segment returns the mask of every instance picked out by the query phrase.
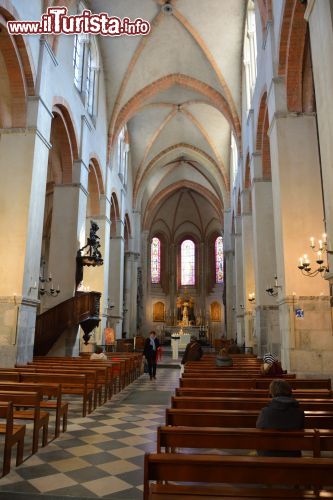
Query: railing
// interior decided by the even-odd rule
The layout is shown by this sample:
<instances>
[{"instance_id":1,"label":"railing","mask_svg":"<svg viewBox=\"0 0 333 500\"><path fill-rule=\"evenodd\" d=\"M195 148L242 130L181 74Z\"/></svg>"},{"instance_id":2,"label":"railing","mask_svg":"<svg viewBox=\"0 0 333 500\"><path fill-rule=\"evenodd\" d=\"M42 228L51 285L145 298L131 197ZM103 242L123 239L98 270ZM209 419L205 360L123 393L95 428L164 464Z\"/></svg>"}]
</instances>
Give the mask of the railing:
<instances>
[{"instance_id":1,"label":"railing","mask_svg":"<svg viewBox=\"0 0 333 500\"><path fill-rule=\"evenodd\" d=\"M46 311L37 317L36 322L34 354L36 356L46 355L53 345L64 331L70 328L81 325L87 337L93 328L97 326L100 320L99 315L99 306L101 293L97 292L77 292L75 296L65 301Z\"/></svg>"}]
</instances>

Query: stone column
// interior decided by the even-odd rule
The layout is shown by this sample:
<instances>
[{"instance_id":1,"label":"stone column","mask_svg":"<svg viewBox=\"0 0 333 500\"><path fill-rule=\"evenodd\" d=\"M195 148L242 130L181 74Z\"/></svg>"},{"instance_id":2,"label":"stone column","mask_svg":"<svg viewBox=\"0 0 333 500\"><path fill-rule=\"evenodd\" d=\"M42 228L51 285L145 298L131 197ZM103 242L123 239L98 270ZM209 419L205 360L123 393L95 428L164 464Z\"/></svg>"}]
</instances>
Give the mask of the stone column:
<instances>
[{"instance_id":1,"label":"stone column","mask_svg":"<svg viewBox=\"0 0 333 500\"><path fill-rule=\"evenodd\" d=\"M85 216L79 211L82 204L86 207L87 192L82 184L65 184L54 186L52 217L49 255L48 264L48 273L52 272L53 284L55 287L59 284L61 292L57 297L42 297L43 310L46 310L74 296L75 290L76 254L80 244L80 235L84 224Z\"/></svg>"},{"instance_id":2,"label":"stone column","mask_svg":"<svg viewBox=\"0 0 333 500\"><path fill-rule=\"evenodd\" d=\"M235 306L234 293L234 277L235 271L234 264L235 260L234 245L234 238L232 234L232 229L231 210L227 209L224 213L224 236L223 240L224 246L225 267L224 272L224 285L225 289L224 294L226 298L225 310L226 326L226 333L228 338L235 338L236 326L234 310Z\"/></svg>"},{"instance_id":3,"label":"stone column","mask_svg":"<svg viewBox=\"0 0 333 500\"><path fill-rule=\"evenodd\" d=\"M114 306L110 317L111 325L115 330L117 339L120 339L122 335L123 313L123 295L124 273L124 222L120 220L116 222L116 236L110 239L109 267L110 271L109 282L109 295L110 302L113 302Z\"/></svg>"},{"instance_id":4,"label":"stone column","mask_svg":"<svg viewBox=\"0 0 333 500\"><path fill-rule=\"evenodd\" d=\"M236 292L236 302L235 307L236 317L237 339L238 345L243 345L245 338L244 315L244 290L243 267L243 257L242 234L242 223L241 216L235 216L235 258Z\"/></svg>"},{"instance_id":5,"label":"stone column","mask_svg":"<svg viewBox=\"0 0 333 500\"><path fill-rule=\"evenodd\" d=\"M266 289L274 284L274 277L276 273L276 263L275 244L274 223L272 193L272 183L270 179L263 178L262 173L262 167L261 154L254 153L251 159L252 163L251 167L252 177L252 209L253 231L253 253L256 301L255 302L255 310L256 316L255 325L257 341L257 352L260 357L266 352L270 351L279 354L281 341L280 337L278 315L278 307L276 301L276 297L269 296Z\"/></svg>"},{"instance_id":6,"label":"stone column","mask_svg":"<svg viewBox=\"0 0 333 500\"><path fill-rule=\"evenodd\" d=\"M130 251L125 253L125 294L124 292L125 300L125 306L127 311L124 317L124 330L128 333L127 337L133 337L136 333L137 300L137 268L138 254L134 252Z\"/></svg>"},{"instance_id":7,"label":"stone column","mask_svg":"<svg viewBox=\"0 0 333 500\"><path fill-rule=\"evenodd\" d=\"M43 106L35 101L34 104L41 107L40 113L45 115L44 129L40 129L36 126L23 129L0 129L0 166L1 172L0 195L1 205L7 209L0 211L0 231L3 236L3 243L0 248L0 269L1 273L0 296L0 341L1 347L0 362L3 367L13 366L15 362L24 363L32 359L33 352L36 312L38 304L39 267L40 261L48 156L50 145L48 141L50 130L51 116Z\"/></svg>"},{"instance_id":8,"label":"stone column","mask_svg":"<svg viewBox=\"0 0 333 500\"><path fill-rule=\"evenodd\" d=\"M310 236L319 236L324 232L323 208L315 114L300 114L288 113L281 106L284 85L279 80L273 80L268 98L269 102L270 126L269 132L272 170L273 201L278 284L282 286L279 293L279 317L282 340L281 353L282 362L285 368L292 371L322 372L322 358L324 350L332 350L333 344L331 329L330 311L324 299L328 294L328 283L319 277L312 279L302 276L297 267L299 257L305 253L309 253L314 268L316 255L310 255L309 240ZM295 307L304 309L304 319L295 319Z\"/></svg>"},{"instance_id":9,"label":"stone column","mask_svg":"<svg viewBox=\"0 0 333 500\"><path fill-rule=\"evenodd\" d=\"M90 288L90 291L96 291L101 292L100 307L100 316L101 320L99 325L95 332L95 339L97 344L104 344L103 332L107 325L108 313L109 289L109 268L110 258L109 254L110 246L110 219L104 215L87 218L86 229L86 233L89 234L90 226L90 220L95 221L99 227L97 234L100 238L99 242L101 246L99 249L102 255L103 261L103 265L94 267L84 267L84 284ZM107 201L108 213L110 213L109 204Z\"/></svg>"},{"instance_id":10,"label":"stone column","mask_svg":"<svg viewBox=\"0 0 333 500\"><path fill-rule=\"evenodd\" d=\"M315 88L316 106L319 136L322 176L325 208L326 230L331 249L333 249L333 204L332 171L333 145L332 137L333 123L333 98L332 94L333 78L333 62L332 58L333 46L333 25L332 20L333 8L331 0L309 0L305 14L305 17L309 23L314 83ZM330 268L333 269L333 256L329 256ZM330 283L333 284L333 276L331 272Z\"/></svg>"},{"instance_id":11,"label":"stone column","mask_svg":"<svg viewBox=\"0 0 333 500\"><path fill-rule=\"evenodd\" d=\"M253 240L252 217L250 199L251 194L249 190L245 190L241 194L242 214L241 218L242 230L242 246L243 250L242 254L243 262L243 272L244 302L243 302L245 314L245 343L246 347L253 347L255 342L252 317L253 315L253 306L248 300L249 294L255 292L254 277L253 254Z\"/></svg>"},{"instance_id":12,"label":"stone column","mask_svg":"<svg viewBox=\"0 0 333 500\"><path fill-rule=\"evenodd\" d=\"M174 326L177 322L177 318L176 314L177 314L176 306L177 284L177 278L176 273L177 275L176 262L177 258L176 253L176 247L174 243L169 244L169 259L170 279L169 283L170 291L169 290L170 298L170 304L171 322Z\"/></svg>"}]
</instances>

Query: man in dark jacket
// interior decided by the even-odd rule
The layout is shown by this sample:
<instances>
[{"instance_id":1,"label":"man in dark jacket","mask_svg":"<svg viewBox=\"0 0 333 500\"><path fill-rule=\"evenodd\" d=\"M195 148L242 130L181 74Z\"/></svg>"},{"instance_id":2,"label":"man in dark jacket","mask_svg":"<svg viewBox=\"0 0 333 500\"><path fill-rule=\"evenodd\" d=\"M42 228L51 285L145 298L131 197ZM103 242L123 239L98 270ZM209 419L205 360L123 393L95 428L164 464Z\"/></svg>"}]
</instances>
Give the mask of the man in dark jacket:
<instances>
[{"instance_id":1,"label":"man in dark jacket","mask_svg":"<svg viewBox=\"0 0 333 500\"><path fill-rule=\"evenodd\" d=\"M150 380L156 379L156 371L157 363L156 365L157 355L157 349L159 348L160 344L155 332L156 331L151 331L149 337L145 340L144 349L144 355L146 358L148 366L148 370L150 378Z\"/></svg>"},{"instance_id":2,"label":"man in dark jacket","mask_svg":"<svg viewBox=\"0 0 333 500\"><path fill-rule=\"evenodd\" d=\"M190 343L187 344L181 363L181 364L185 365L187 361L199 361L201 358L203 353L202 348L195 335L192 335L190 339Z\"/></svg>"},{"instance_id":3,"label":"man in dark jacket","mask_svg":"<svg viewBox=\"0 0 333 500\"><path fill-rule=\"evenodd\" d=\"M304 411L300 408L299 404L292 396L292 389L286 380L275 379L271 382L269 390L272 397L272 401L266 407L262 409L256 423L256 427L262 429L283 430L281 431L296 430L300 430L304 428ZM294 457L301 456L301 451L297 450L283 451L285 450L267 451L262 451L258 450L258 455L263 456L292 456Z\"/></svg>"}]
</instances>

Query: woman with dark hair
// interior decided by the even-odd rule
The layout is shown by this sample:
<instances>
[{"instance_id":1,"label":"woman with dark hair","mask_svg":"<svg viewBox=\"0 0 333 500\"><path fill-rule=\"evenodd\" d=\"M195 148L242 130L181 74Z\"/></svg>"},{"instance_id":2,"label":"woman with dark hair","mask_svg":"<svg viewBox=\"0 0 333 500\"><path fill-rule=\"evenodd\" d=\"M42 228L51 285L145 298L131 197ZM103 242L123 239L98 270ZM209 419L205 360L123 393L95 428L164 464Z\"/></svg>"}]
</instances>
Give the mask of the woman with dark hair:
<instances>
[{"instance_id":1,"label":"woman with dark hair","mask_svg":"<svg viewBox=\"0 0 333 500\"><path fill-rule=\"evenodd\" d=\"M300 407L298 401L292 397L292 389L286 380L277 379L272 381L269 388L272 399L268 405L262 409L256 423L256 427L262 429L272 429L285 431L292 430L300 430L304 428L304 412ZM280 450L270 451L257 451L258 455L263 456L290 456L294 457L301 456L301 451L297 450L287 450L289 451Z\"/></svg>"},{"instance_id":2,"label":"woman with dark hair","mask_svg":"<svg viewBox=\"0 0 333 500\"><path fill-rule=\"evenodd\" d=\"M157 351L160 346L160 344L155 331L151 331L149 337L145 340L144 349L143 353L146 359L148 367L148 372L151 380L156 379L157 355Z\"/></svg>"}]
</instances>

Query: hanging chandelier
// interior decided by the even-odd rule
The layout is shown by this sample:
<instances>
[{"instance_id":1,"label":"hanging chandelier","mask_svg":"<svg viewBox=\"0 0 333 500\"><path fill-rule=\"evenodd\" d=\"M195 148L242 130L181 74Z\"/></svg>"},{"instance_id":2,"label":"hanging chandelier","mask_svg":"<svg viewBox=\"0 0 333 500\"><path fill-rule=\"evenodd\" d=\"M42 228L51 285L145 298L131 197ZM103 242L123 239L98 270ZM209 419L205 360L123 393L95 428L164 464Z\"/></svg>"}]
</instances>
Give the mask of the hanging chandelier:
<instances>
[{"instance_id":1,"label":"hanging chandelier","mask_svg":"<svg viewBox=\"0 0 333 500\"><path fill-rule=\"evenodd\" d=\"M314 269L313 269L308 253L299 258L299 262L298 267L304 276L310 277L314 277L319 274L322 278L325 278L325 274L329 272L329 266L327 260L327 254L331 254L332 252L328 250L327 237L326 233L324 233L321 239L318 240L318 247L313 236L310 239L310 247L314 254L316 254L315 262L318 266Z\"/></svg>"}]
</instances>

